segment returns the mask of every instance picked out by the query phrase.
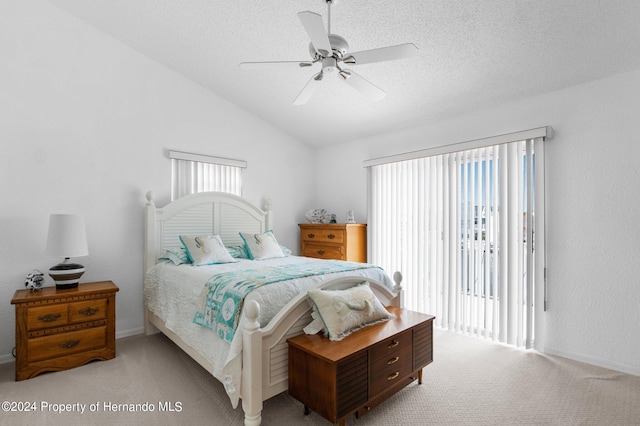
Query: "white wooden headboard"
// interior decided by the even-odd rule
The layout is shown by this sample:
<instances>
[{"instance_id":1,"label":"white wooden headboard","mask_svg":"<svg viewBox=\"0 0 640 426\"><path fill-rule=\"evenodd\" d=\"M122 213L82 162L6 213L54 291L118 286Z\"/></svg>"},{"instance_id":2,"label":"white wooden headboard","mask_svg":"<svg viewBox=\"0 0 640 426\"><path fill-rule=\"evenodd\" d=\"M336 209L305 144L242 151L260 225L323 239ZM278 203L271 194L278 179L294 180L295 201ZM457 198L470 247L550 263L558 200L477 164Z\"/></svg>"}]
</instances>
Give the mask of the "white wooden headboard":
<instances>
[{"instance_id":1,"label":"white wooden headboard","mask_svg":"<svg viewBox=\"0 0 640 426\"><path fill-rule=\"evenodd\" d=\"M153 198L153 194L150 190L146 195L145 220L144 270L145 272L155 264L159 256L168 248L182 246L178 235L199 235L216 234L220 235L225 245L241 244L242 240L237 232L258 233L272 229L271 208L271 202L267 202L264 211L238 196L226 193L216 192L204 192L186 196L172 202L161 208L156 207Z\"/></svg>"}]
</instances>

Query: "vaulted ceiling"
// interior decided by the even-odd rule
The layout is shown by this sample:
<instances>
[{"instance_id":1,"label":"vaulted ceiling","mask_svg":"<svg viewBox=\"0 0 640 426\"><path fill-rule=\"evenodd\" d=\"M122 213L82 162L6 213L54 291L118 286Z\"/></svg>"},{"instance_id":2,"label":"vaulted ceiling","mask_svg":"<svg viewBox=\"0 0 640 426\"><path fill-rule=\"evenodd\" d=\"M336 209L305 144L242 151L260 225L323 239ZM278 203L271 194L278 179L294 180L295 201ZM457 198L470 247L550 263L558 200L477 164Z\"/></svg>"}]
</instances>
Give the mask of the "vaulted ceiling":
<instances>
[{"instance_id":1,"label":"vaulted ceiling","mask_svg":"<svg viewBox=\"0 0 640 426\"><path fill-rule=\"evenodd\" d=\"M310 61L309 38L298 17L297 12L308 10L322 15L326 26L327 6L324 0L48 0L52 3L302 141L315 146L333 145L411 125L432 121L640 68L640 0L334 0L331 9L331 32L346 38L352 52L412 42L419 48L417 56L399 60L354 66L353 70L385 91L386 97L373 103L335 76L326 78L308 104L293 106L294 99L320 67L240 70L238 64L244 61Z\"/></svg>"}]
</instances>

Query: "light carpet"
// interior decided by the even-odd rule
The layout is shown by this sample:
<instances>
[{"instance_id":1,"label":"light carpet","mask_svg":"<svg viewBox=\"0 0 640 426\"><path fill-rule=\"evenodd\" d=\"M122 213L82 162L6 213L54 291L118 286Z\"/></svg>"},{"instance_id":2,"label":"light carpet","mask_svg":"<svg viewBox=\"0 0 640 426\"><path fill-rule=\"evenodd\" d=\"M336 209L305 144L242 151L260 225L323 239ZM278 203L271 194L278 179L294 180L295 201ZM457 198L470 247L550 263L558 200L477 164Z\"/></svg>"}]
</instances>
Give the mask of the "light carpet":
<instances>
[{"instance_id":1,"label":"light carpet","mask_svg":"<svg viewBox=\"0 0 640 426\"><path fill-rule=\"evenodd\" d=\"M366 426L400 424L412 425L640 425L640 377L625 374L557 357L516 349L436 329L434 337L434 362L425 368L423 385L412 384L361 418L350 417L346 424ZM0 401L14 402L12 409L23 403L36 410L28 412L4 411L0 413L0 424L5 425L228 425L243 425L242 409L232 409L222 385L162 335L126 337L117 341L117 357L110 361L96 362L68 371L43 374L33 379L14 382L14 363L0 364ZM305 416L299 402L284 393L264 402L263 425L327 425L331 423L314 413ZM85 412L56 412L61 409L80 410L84 404ZM138 412L120 411L131 404Z\"/></svg>"}]
</instances>

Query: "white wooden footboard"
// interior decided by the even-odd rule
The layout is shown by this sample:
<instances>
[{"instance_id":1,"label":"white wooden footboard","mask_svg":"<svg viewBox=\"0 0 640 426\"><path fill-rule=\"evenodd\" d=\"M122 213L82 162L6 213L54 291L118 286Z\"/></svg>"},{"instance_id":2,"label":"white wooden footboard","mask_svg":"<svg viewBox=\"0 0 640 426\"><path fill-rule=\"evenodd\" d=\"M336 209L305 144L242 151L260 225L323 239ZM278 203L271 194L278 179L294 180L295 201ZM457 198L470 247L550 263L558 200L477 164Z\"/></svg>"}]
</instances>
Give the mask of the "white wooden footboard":
<instances>
[{"instance_id":1,"label":"white wooden footboard","mask_svg":"<svg viewBox=\"0 0 640 426\"><path fill-rule=\"evenodd\" d=\"M250 300L244 307L245 325L243 332L243 366L241 390L241 396L246 426L258 426L261 422L262 401L287 390L288 384L288 347L286 340L303 332L303 328L311 322L311 310L306 294L301 294L288 303L271 321L265 328L260 329L257 320L260 310L258 303ZM317 287L324 289L345 289L366 281L370 284L372 290L384 305L403 307L402 299L401 274L396 271L394 278L396 284L393 292L388 290L383 284L373 279L361 277L342 277L326 281Z\"/></svg>"}]
</instances>

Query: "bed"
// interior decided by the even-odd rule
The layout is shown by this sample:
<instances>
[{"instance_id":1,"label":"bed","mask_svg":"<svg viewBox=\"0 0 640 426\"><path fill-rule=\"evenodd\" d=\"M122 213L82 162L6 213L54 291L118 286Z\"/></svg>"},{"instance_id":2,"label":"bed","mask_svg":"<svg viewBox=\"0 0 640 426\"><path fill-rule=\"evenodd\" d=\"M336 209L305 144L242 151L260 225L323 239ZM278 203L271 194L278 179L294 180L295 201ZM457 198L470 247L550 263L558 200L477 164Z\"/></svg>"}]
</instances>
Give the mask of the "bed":
<instances>
[{"instance_id":1,"label":"bed","mask_svg":"<svg viewBox=\"0 0 640 426\"><path fill-rule=\"evenodd\" d=\"M160 208L155 205L152 192L146 195L144 247L144 265L145 333L150 334L162 332L224 385L232 405L236 407L241 399L245 418L245 425L256 426L261 423L262 402L288 389L287 339L303 332L303 328L312 322L311 309L306 296L308 288L343 289L365 282L385 306L402 306L401 274L395 273L392 281L380 268L368 265L344 267L341 271L318 275L294 277L286 282L279 282L257 288L246 295L234 334L226 340L208 328L194 324L194 314L202 300L203 278L221 275L221 271L257 268L281 269L285 266L304 270L312 259L293 256L264 260L250 260L241 257L231 264L197 266L177 265L159 259L170 249L181 246L180 235L219 235L224 245L229 247L245 244L239 232L258 234L272 230L272 204L267 200L264 210L235 195L216 192L199 193L181 198Z\"/></svg>"}]
</instances>

